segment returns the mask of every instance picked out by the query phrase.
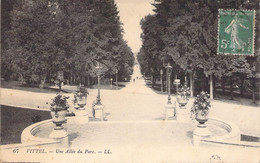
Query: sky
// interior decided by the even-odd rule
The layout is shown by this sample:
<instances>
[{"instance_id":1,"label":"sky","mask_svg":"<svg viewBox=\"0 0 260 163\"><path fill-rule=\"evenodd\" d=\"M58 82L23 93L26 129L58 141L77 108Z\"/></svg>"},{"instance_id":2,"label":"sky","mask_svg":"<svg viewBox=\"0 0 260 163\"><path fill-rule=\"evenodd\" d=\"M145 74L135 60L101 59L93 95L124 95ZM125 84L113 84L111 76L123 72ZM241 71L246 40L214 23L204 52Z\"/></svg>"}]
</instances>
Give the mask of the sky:
<instances>
[{"instance_id":1,"label":"sky","mask_svg":"<svg viewBox=\"0 0 260 163\"><path fill-rule=\"evenodd\" d=\"M154 7L150 4L154 2L154 0L115 0L116 3L118 8L120 19L120 20L123 24L124 34L124 39L128 42L128 46L131 48L133 53L137 53L141 47L142 43L140 36L142 32L140 24L141 19L145 17L145 16L149 14L153 14L153 11Z\"/></svg>"}]
</instances>

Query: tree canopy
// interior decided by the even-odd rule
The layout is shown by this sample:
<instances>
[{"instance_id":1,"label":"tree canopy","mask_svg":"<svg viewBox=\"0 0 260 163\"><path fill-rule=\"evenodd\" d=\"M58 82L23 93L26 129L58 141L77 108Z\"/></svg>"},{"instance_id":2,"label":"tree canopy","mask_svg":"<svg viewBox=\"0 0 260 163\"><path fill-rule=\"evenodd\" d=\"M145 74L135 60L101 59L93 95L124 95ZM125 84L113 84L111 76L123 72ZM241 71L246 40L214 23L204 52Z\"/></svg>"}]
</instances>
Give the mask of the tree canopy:
<instances>
[{"instance_id":1,"label":"tree canopy","mask_svg":"<svg viewBox=\"0 0 260 163\"><path fill-rule=\"evenodd\" d=\"M119 79L127 77L131 75L134 62L133 54L131 50L123 39L123 32L122 25L119 19L117 8L114 0L100 0L96 1L90 0L43 0L39 1L29 0L13 0L11 5L10 16L6 13L6 17L10 19L9 29L3 30L4 34L8 33L5 49L2 56L2 60L11 72L17 74L27 82L41 83L44 79L57 79L57 72L62 71L67 79L72 78L76 78L81 82L82 78L91 77L96 77L96 67L98 62L103 68L101 73L105 76L110 76L115 74L117 68L119 71ZM4 72L7 67L2 67Z\"/></svg>"},{"instance_id":2,"label":"tree canopy","mask_svg":"<svg viewBox=\"0 0 260 163\"><path fill-rule=\"evenodd\" d=\"M245 9L252 10L256 10L256 19L259 17L259 3L255 0L248 1L244 0L235 1L235 0L218 1L198 0L189 1L171 0L161 0L161 3L154 4L155 8L155 14L146 16L141 22L143 33L142 32L143 44L138 56L138 60L141 65L142 72L149 73L150 69L160 69L169 62L173 65L173 73L178 74L189 72L199 76L202 71L206 77L213 74L215 76L220 78L239 74L248 77L252 77L256 70L255 68L259 61L260 56L259 51L259 29L256 28L255 35L255 56L251 57L245 56L217 55L218 25L218 9L235 9L240 10ZM259 22L257 19L255 27L259 27ZM159 71L155 71L153 75L159 75Z\"/></svg>"}]
</instances>

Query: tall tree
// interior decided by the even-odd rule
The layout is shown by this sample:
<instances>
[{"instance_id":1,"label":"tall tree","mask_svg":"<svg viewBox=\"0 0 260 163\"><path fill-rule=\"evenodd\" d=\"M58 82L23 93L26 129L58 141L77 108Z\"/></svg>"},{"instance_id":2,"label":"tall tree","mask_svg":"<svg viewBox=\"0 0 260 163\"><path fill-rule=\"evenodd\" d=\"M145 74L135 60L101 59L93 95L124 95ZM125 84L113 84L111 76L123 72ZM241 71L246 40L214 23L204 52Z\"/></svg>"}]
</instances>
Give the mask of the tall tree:
<instances>
[{"instance_id":1,"label":"tall tree","mask_svg":"<svg viewBox=\"0 0 260 163\"><path fill-rule=\"evenodd\" d=\"M166 59L179 66L184 73L188 72L191 74L195 74L195 80L198 73L203 72L205 77L210 77L212 80L214 73L217 77L224 76L231 76L239 74L245 74L245 76L250 75L254 67L248 65L249 60L247 57L241 56L218 56L216 51L217 47L217 27L218 9L221 8L246 9L252 9L259 10L259 4L254 0L249 2L244 0L238 1L231 0L225 1L210 1L200 0L190 1L168 0L162 0L161 3L155 5L155 12L154 19L148 20L147 24L151 24L154 22L158 22L159 28L154 28L157 34L157 39L148 39L151 41L150 45L154 44L161 39L161 47L163 47L157 55L157 60L164 61ZM154 34L146 32L143 28L143 37L148 38L152 38ZM148 57L141 57L147 59L150 54L143 51L142 53ZM144 40L142 48L145 49L147 45ZM211 82L211 93L213 90L213 82ZM258 45L255 50L259 49ZM259 36L259 32L255 34Z\"/></svg>"},{"instance_id":2,"label":"tall tree","mask_svg":"<svg viewBox=\"0 0 260 163\"><path fill-rule=\"evenodd\" d=\"M45 79L57 79L57 72L64 72L65 77L83 82L87 78L96 76L96 66L98 62L103 66L102 73L105 77L115 74L116 67L121 71L125 71L126 75L132 74L133 58L133 54L123 39L121 23L120 23L117 9L114 0L100 0L96 1L90 0L44 0L40 1L26 0L17 1L11 13L11 30L9 31L7 51L3 63L10 63L12 70L28 82L34 82L39 84L43 87ZM124 65L120 64L122 61L126 63Z\"/></svg>"},{"instance_id":3,"label":"tall tree","mask_svg":"<svg viewBox=\"0 0 260 163\"><path fill-rule=\"evenodd\" d=\"M16 3L13 10L11 14L11 28L8 39L8 45L9 49L7 51L8 54L12 59L11 63L15 72L28 82L34 82L40 84L40 87L43 87L46 78L50 73L54 72L63 68L64 55L64 51L58 47L59 41L57 36L58 24L58 19L55 18L58 11L55 10L56 6L53 7L49 6L50 1L44 0L35 2L33 1L24 0Z\"/></svg>"}]
</instances>

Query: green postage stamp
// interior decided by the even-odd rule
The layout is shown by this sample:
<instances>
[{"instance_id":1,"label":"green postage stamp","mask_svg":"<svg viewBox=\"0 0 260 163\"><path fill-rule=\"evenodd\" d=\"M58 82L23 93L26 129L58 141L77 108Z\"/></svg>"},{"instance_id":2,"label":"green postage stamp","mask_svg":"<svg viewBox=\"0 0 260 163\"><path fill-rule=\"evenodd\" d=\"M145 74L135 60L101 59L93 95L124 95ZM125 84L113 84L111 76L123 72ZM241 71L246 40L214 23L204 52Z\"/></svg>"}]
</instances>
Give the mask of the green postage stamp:
<instances>
[{"instance_id":1,"label":"green postage stamp","mask_svg":"<svg viewBox=\"0 0 260 163\"><path fill-rule=\"evenodd\" d=\"M253 56L254 54L254 43L255 15L255 11L251 10L224 10L220 9L219 11L218 30L218 54L222 54L245 55L249 55Z\"/></svg>"}]
</instances>

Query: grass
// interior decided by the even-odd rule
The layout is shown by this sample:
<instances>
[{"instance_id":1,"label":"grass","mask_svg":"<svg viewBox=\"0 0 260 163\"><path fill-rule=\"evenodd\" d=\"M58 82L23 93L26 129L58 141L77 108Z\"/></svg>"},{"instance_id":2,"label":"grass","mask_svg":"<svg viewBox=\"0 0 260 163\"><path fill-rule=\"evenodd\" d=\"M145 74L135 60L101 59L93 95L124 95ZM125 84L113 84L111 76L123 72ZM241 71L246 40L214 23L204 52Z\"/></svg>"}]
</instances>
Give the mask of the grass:
<instances>
[{"instance_id":1,"label":"grass","mask_svg":"<svg viewBox=\"0 0 260 163\"><path fill-rule=\"evenodd\" d=\"M27 109L13 107L2 105L0 109L1 113L1 139L0 144L8 144L21 143L21 135L23 130L28 126L38 121L50 119L51 118L50 113L49 111L43 111Z\"/></svg>"},{"instance_id":2,"label":"grass","mask_svg":"<svg viewBox=\"0 0 260 163\"><path fill-rule=\"evenodd\" d=\"M13 89L25 91L41 93L55 93L59 92L59 89L58 88L54 88L49 86L48 85L47 83L46 86L42 89L40 89L38 85L28 84L23 84L17 81L1 81L1 88ZM62 92L67 93L68 93L67 91L63 90L62 91Z\"/></svg>"},{"instance_id":3,"label":"grass","mask_svg":"<svg viewBox=\"0 0 260 163\"><path fill-rule=\"evenodd\" d=\"M241 134L241 141L245 141L254 142L260 142L260 138L258 137L251 136L249 135L245 135Z\"/></svg>"},{"instance_id":4,"label":"grass","mask_svg":"<svg viewBox=\"0 0 260 163\"><path fill-rule=\"evenodd\" d=\"M101 84L100 87L100 89L111 90L116 90L116 85L114 82L111 89L111 85L110 84L104 85L106 84ZM118 83L118 90L119 90L125 87L125 84L123 83ZM97 89L98 87L98 85L93 85L89 87L92 89Z\"/></svg>"},{"instance_id":5,"label":"grass","mask_svg":"<svg viewBox=\"0 0 260 163\"><path fill-rule=\"evenodd\" d=\"M236 101L240 101L242 99L247 100L250 106L252 105L255 106L255 105L259 105L260 96L259 92L257 92L255 93L256 97L256 102L254 105L252 99L252 94L248 93L249 92L244 92L244 94L245 95L241 96L239 91L235 90L235 88L234 87L233 97L232 99L229 91L227 88L225 92L222 92L222 89L214 89L214 99L216 100L220 100L223 101L224 99L226 103L228 101L226 100ZM167 94L166 88L164 86L164 92L161 92L161 85L157 83L153 85L155 86L153 87L152 88L152 83L150 81L146 81L146 85L152 89L155 93L160 94ZM176 94L176 88L175 84L173 87L171 84L171 94Z\"/></svg>"},{"instance_id":6,"label":"grass","mask_svg":"<svg viewBox=\"0 0 260 163\"><path fill-rule=\"evenodd\" d=\"M17 81L1 81L1 87L3 88L20 90L25 91L40 93L58 93L59 91L58 86L49 86L48 83L46 83L44 88L42 89L39 88L38 85L28 84L23 84ZM65 85L61 88L63 93L70 93L75 92L75 91L77 87L76 85ZM116 84L114 81L113 84L112 89L110 84L102 84L100 85L100 89L113 90L116 90ZM127 82L118 82L118 90L124 88ZM87 86L92 89L96 89L98 88L97 83L96 85L93 85Z\"/></svg>"}]
</instances>

